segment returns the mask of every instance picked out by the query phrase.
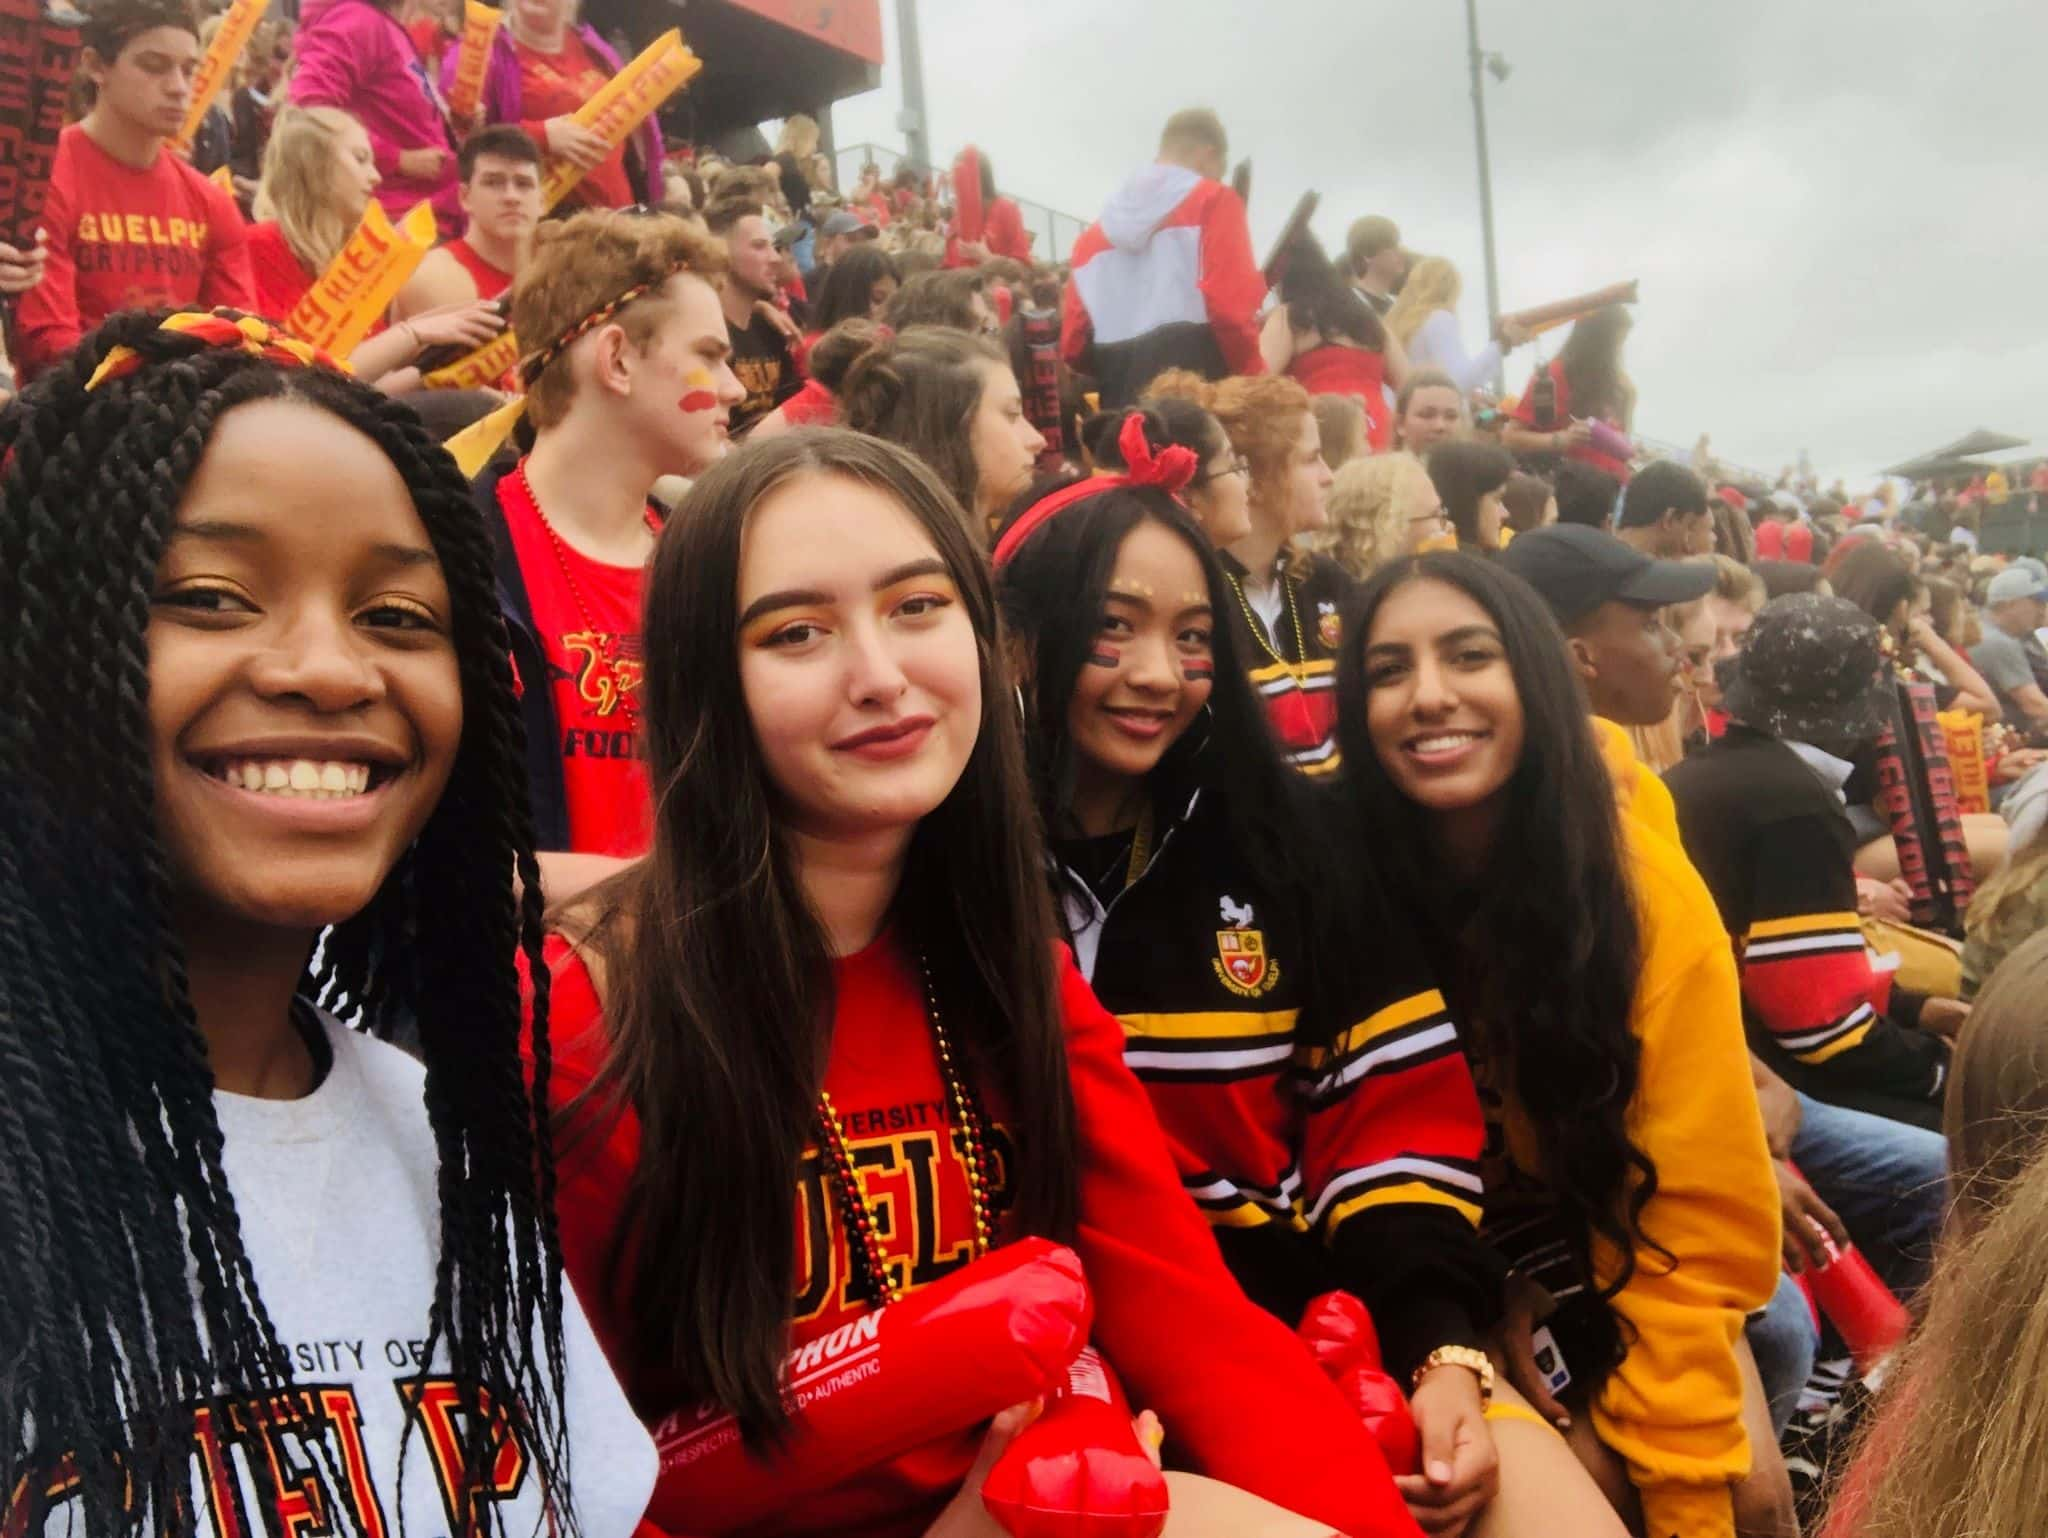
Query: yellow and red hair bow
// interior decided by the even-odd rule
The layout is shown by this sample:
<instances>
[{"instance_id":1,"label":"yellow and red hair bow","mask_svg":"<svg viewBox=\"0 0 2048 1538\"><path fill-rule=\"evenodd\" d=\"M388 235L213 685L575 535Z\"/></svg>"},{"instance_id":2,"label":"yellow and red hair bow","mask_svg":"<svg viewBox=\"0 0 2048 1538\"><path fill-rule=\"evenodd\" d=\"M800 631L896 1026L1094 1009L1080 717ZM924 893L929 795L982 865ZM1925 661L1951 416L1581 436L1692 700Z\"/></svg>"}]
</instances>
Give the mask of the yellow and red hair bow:
<instances>
[{"instance_id":1,"label":"yellow and red hair bow","mask_svg":"<svg viewBox=\"0 0 2048 1538\"><path fill-rule=\"evenodd\" d=\"M325 368L345 374L351 372L346 364L257 317L230 313L178 312L165 318L158 330L190 336L207 348L234 349L288 368ZM117 346L109 351L84 386L88 393L106 382L137 372L150 360L131 347Z\"/></svg>"}]
</instances>

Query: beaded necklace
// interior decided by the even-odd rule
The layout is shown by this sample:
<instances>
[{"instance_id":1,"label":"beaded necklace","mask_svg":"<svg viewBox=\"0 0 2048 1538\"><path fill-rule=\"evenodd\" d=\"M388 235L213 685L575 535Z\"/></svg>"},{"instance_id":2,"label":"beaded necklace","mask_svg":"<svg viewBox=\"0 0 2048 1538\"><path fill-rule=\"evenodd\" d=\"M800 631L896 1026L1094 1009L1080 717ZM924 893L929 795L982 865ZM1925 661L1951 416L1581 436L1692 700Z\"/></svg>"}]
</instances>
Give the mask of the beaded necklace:
<instances>
[{"instance_id":1,"label":"beaded necklace","mask_svg":"<svg viewBox=\"0 0 2048 1538\"><path fill-rule=\"evenodd\" d=\"M594 637L602 634L574 573L564 542L543 509L527 477L525 463L522 459L515 472L517 481L548 538L559 569L586 630ZM598 659L610 675L612 697L616 698L625 713L629 727L638 727L638 714L636 692L623 687L615 666L607 659Z\"/></svg>"},{"instance_id":2,"label":"beaded necklace","mask_svg":"<svg viewBox=\"0 0 2048 1538\"><path fill-rule=\"evenodd\" d=\"M1298 687L1302 686L1306 677L1307 656L1293 586L1282 571L1278 576L1288 617L1296 645L1297 662L1290 663L1268 640L1265 628L1250 605L1238 576L1233 572L1225 573L1256 642L1273 662L1285 668Z\"/></svg>"},{"instance_id":3,"label":"beaded necklace","mask_svg":"<svg viewBox=\"0 0 2048 1538\"><path fill-rule=\"evenodd\" d=\"M840 1203L852 1251L863 1274L864 1289L874 1307L901 1301L903 1290L890 1273L874 1215L829 1091L821 1088L816 1114L826 1171ZM991 1204L988 1192L989 1162L983 1117L956 1061L941 1018L928 964L920 954L919 967L923 984L927 1019L956 1125L954 1133L966 1171L974 1229L969 1258L979 1258L992 1248Z\"/></svg>"}]
</instances>

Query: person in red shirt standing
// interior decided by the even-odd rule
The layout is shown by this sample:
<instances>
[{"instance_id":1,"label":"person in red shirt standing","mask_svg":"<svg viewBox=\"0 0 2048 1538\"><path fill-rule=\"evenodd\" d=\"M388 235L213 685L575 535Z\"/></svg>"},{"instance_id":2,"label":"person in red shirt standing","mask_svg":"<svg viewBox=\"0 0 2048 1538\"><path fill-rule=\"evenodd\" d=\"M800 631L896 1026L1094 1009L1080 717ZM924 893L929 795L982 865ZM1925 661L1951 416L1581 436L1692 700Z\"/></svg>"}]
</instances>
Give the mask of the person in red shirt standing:
<instances>
[{"instance_id":1,"label":"person in red shirt standing","mask_svg":"<svg viewBox=\"0 0 2048 1538\"><path fill-rule=\"evenodd\" d=\"M446 306L500 298L511 286L530 256L541 215L541 152L525 131L510 125L496 125L471 134L460 151L461 203L467 221L466 234L431 251L394 301L393 314L398 321Z\"/></svg>"},{"instance_id":2,"label":"person in red shirt standing","mask_svg":"<svg viewBox=\"0 0 2048 1538\"><path fill-rule=\"evenodd\" d=\"M163 306L255 308L244 221L231 195L191 168L168 147L183 126L199 55L197 18L185 0L100 0L88 11L79 66L92 100L84 119L62 130L42 222L49 241L44 279L22 296L16 318L16 361L25 382L68 352L84 334L117 309Z\"/></svg>"},{"instance_id":3,"label":"person in red shirt standing","mask_svg":"<svg viewBox=\"0 0 2048 1538\"><path fill-rule=\"evenodd\" d=\"M745 393L729 367L730 346L715 287L724 252L672 217L589 211L545 229L513 293L513 323L525 351L521 367L534 446L517 464L487 468L474 487L497 544L499 588L526 718L529 774L543 872L551 897L570 892L645 850L651 829L648 786L640 749L641 576L660 520L648 501L655 482L665 475L696 476L726 453L728 415Z\"/></svg>"},{"instance_id":4,"label":"person in red shirt standing","mask_svg":"<svg viewBox=\"0 0 2048 1538\"><path fill-rule=\"evenodd\" d=\"M622 69L619 57L591 26L575 24L573 0L516 0L505 9L505 22L494 39L484 79L479 114L481 124L510 123L522 128L549 158L567 161L586 173L566 197L569 206L621 208L637 203L661 205L664 156L659 128L652 116L625 144L609 149L601 136L575 121L574 114ZM460 51L452 51L443 59L441 75L444 90L452 87Z\"/></svg>"},{"instance_id":5,"label":"person in red shirt standing","mask_svg":"<svg viewBox=\"0 0 2048 1538\"><path fill-rule=\"evenodd\" d=\"M1562 456L1585 463L1626 485L1632 471L1629 462L1596 443L1593 423L1603 423L1615 433L1600 435L1611 447L1614 435L1627 433L1633 414L1635 390L1622 365L1621 353L1633 320L1625 308L1616 304L1578 320L1556 359L1533 374L1503 430L1502 441L1515 454Z\"/></svg>"},{"instance_id":6,"label":"person in red shirt standing","mask_svg":"<svg viewBox=\"0 0 2048 1538\"><path fill-rule=\"evenodd\" d=\"M1374 1442L1287 1327L1244 1297L1187 1195L1144 1091L1123 1061L1123 1034L1058 946L989 566L958 505L930 471L898 447L840 429L817 429L748 447L705 474L661 537L648 573L646 646L649 770L663 790L650 857L564 914L551 944L552 1097L565 1121L559 1207L566 1269L644 1420L726 1410L753 1436L788 1425L784 1357L1031 1235L1075 1248L1093 1291L1093 1342L1130 1391L1170 1429L1175 1461L1211 1478L1169 1476L1175 1525L1236 1534L1414 1534ZM966 1423L786 1503L747 1532L895 1538L996 1534L970 1476L987 1427ZM678 1457L657 1489L652 1518L688 1512L694 1531L730 1531L716 1474ZM971 1376L977 1361L933 1367Z\"/></svg>"}]
</instances>

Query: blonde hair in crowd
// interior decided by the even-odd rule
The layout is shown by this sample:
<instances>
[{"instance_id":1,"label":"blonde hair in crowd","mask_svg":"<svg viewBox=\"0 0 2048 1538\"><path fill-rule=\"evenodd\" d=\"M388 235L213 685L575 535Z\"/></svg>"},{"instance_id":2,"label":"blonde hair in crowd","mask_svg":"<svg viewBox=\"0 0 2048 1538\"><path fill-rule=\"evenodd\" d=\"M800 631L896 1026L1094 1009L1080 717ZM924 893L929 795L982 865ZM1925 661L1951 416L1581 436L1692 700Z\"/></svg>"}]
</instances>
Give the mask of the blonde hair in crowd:
<instances>
[{"instance_id":1,"label":"blonde hair in crowd","mask_svg":"<svg viewBox=\"0 0 2048 1538\"><path fill-rule=\"evenodd\" d=\"M2048 875L2048 823L2025 845L2011 852L1996 873L1978 888L1966 915L1966 931L1972 935L1995 928L2013 906ZM2005 976L2025 954L2036 949L2031 941L1999 965L1993 979ZM1971 1021L1973 1026L1983 1005L1981 997ZM1991 987L1987 985L1983 998L1991 998ZM2036 970L2048 972L2048 967L2036 966Z\"/></svg>"},{"instance_id":2,"label":"blonde hair in crowd","mask_svg":"<svg viewBox=\"0 0 2048 1538\"><path fill-rule=\"evenodd\" d=\"M322 273L353 232L356 222L337 206L333 191L338 168L339 137L346 128L360 125L349 112L325 106L302 107L287 105L279 109L264 155L254 210L256 220L275 220L288 247L309 272Z\"/></svg>"},{"instance_id":3,"label":"blonde hair in crowd","mask_svg":"<svg viewBox=\"0 0 2048 1538\"><path fill-rule=\"evenodd\" d=\"M776 145L776 154L790 153L800 162L806 162L818 150L821 140L821 133L818 123L810 116L798 113L785 120Z\"/></svg>"},{"instance_id":4,"label":"blonde hair in crowd","mask_svg":"<svg viewBox=\"0 0 2048 1538\"><path fill-rule=\"evenodd\" d=\"M1400 450L1351 461L1338 470L1328 497L1330 528L1324 539L1324 551L1355 579L1362 581L1407 547L1406 519L1399 509L1402 491L1412 478L1429 479L1421 459L1406 450Z\"/></svg>"},{"instance_id":5,"label":"blonde hair in crowd","mask_svg":"<svg viewBox=\"0 0 2048 1538\"><path fill-rule=\"evenodd\" d=\"M247 87L270 61L280 42L289 42L293 35L292 24L280 18L270 17L260 22L237 60L232 81L235 90Z\"/></svg>"},{"instance_id":6,"label":"blonde hair in crowd","mask_svg":"<svg viewBox=\"0 0 2048 1538\"><path fill-rule=\"evenodd\" d=\"M1845 1487L1850 1499L1826 1529L1828 1538L2031 1538L2040 1531L2041 1469L2048 1461L2048 1264L2048 1037L2041 1000L2048 985L2048 933L2018 948L1989 980L1959 1038L1943 1116L1951 1168L1952 1207L1923 1325L1892 1373L1892 1387L1862 1438Z\"/></svg>"},{"instance_id":7,"label":"blonde hair in crowd","mask_svg":"<svg viewBox=\"0 0 2048 1538\"><path fill-rule=\"evenodd\" d=\"M1768 600L1767 589L1759 576L1734 557L1718 552L1706 558L1712 561L1717 575L1713 594L1725 601L1739 605L1752 615L1758 614Z\"/></svg>"},{"instance_id":8,"label":"blonde hair in crowd","mask_svg":"<svg viewBox=\"0 0 2048 1538\"><path fill-rule=\"evenodd\" d=\"M1334 473L1367 452L1364 404L1353 394L1317 394L1312 399L1312 409L1318 422L1322 458Z\"/></svg>"},{"instance_id":9,"label":"blonde hair in crowd","mask_svg":"<svg viewBox=\"0 0 2048 1538\"><path fill-rule=\"evenodd\" d=\"M1980 1227L2033 1158L2048 1142L2048 1009L2040 1001L2048 997L2048 934L2035 936L2013 951L1987 980L1959 1036L1944 1107L1943 1129L1949 1143L1951 1208L1949 1236L1959 1240ZM2037 838L2026 853L2036 865L2048 854L2048 840Z\"/></svg>"},{"instance_id":10,"label":"blonde hair in crowd","mask_svg":"<svg viewBox=\"0 0 2048 1538\"><path fill-rule=\"evenodd\" d=\"M1447 258L1429 255L1415 262L1385 320L1386 329L1405 346L1410 343L1431 314L1438 309L1454 309L1462 293L1462 281L1457 269Z\"/></svg>"}]
</instances>

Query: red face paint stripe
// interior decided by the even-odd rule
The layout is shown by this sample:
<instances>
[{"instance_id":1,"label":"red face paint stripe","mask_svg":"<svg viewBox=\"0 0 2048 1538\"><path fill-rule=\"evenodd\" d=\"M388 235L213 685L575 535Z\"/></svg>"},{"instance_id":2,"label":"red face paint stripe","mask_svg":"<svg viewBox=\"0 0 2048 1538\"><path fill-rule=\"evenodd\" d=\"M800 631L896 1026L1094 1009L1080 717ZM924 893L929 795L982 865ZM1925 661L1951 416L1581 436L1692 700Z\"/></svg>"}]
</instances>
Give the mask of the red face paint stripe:
<instances>
[{"instance_id":1,"label":"red face paint stripe","mask_svg":"<svg viewBox=\"0 0 2048 1538\"><path fill-rule=\"evenodd\" d=\"M710 391L694 390L684 394L679 403L680 409L685 412L702 412L714 409L718 403L716 395Z\"/></svg>"},{"instance_id":2,"label":"red face paint stripe","mask_svg":"<svg viewBox=\"0 0 2048 1538\"><path fill-rule=\"evenodd\" d=\"M1088 654L1087 661L1090 665L1113 669L1120 665L1120 653L1105 649L1098 649Z\"/></svg>"},{"instance_id":3,"label":"red face paint stripe","mask_svg":"<svg viewBox=\"0 0 2048 1538\"><path fill-rule=\"evenodd\" d=\"M1191 681L1200 681L1213 680L1214 674L1213 662L1188 661L1183 664L1184 677Z\"/></svg>"}]
</instances>

